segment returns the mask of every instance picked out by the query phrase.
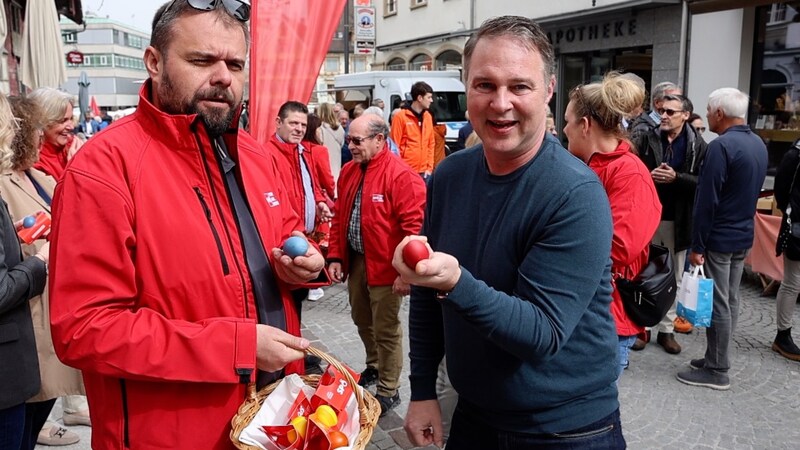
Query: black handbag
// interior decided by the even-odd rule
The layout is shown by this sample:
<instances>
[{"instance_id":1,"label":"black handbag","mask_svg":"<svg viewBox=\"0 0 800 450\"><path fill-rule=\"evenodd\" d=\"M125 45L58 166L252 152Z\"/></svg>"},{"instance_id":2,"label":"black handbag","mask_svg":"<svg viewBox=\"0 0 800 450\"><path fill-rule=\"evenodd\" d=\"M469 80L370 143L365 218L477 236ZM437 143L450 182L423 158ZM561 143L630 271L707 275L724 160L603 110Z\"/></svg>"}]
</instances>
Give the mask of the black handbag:
<instances>
[{"instance_id":1,"label":"black handbag","mask_svg":"<svg viewBox=\"0 0 800 450\"><path fill-rule=\"evenodd\" d=\"M632 321L641 326L650 327L654 326L662 320L674 302L677 294L677 286L670 252L666 247L650 244L648 262L642 269L638 275L631 280L620 277L615 278L616 288L620 295L625 311Z\"/></svg>"}]
</instances>

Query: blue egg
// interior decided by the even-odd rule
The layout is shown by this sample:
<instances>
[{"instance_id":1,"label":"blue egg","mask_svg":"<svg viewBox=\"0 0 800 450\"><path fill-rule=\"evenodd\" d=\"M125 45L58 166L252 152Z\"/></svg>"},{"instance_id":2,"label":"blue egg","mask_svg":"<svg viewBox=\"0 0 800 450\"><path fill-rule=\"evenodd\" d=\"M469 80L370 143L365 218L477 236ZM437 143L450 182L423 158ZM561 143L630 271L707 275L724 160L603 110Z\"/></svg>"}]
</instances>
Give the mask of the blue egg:
<instances>
[{"instance_id":1,"label":"blue egg","mask_svg":"<svg viewBox=\"0 0 800 450\"><path fill-rule=\"evenodd\" d=\"M303 237L293 236L288 238L285 242L283 246L283 250L286 254L292 258L299 256L305 256L308 250L308 243Z\"/></svg>"},{"instance_id":2,"label":"blue egg","mask_svg":"<svg viewBox=\"0 0 800 450\"><path fill-rule=\"evenodd\" d=\"M25 228L29 228L33 227L36 221L35 217L33 216L26 216L23 220L23 227Z\"/></svg>"}]
</instances>

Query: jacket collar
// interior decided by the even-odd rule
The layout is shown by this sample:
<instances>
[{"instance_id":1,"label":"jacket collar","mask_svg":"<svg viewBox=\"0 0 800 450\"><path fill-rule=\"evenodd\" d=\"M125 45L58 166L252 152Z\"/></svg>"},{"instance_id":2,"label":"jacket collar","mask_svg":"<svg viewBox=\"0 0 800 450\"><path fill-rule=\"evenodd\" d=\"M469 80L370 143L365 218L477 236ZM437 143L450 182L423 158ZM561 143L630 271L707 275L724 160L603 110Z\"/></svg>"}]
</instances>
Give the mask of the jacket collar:
<instances>
[{"instance_id":1,"label":"jacket collar","mask_svg":"<svg viewBox=\"0 0 800 450\"><path fill-rule=\"evenodd\" d=\"M617 159L625 154L631 152L631 147L629 143L623 140L617 146L614 151L606 153L596 152L592 154L587 164L593 167L604 166Z\"/></svg>"},{"instance_id":2,"label":"jacket collar","mask_svg":"<svg viewBox=\"0 0 800 450\"><path fill-rule=\"evenodd\" d=\"M133 116L143 124L145 129L151 131L153 136L155 136L170 148L174 150L195 150L197 145L194 139L187 139L186 132L198 132L207 139L208 135L202 121L197 114L169 114L160 110L151 102L152 94L152 79L147 79L140 90L137 109ZM224 137L229 148L235 148L235 141L238 130L239 116L241 112L241 107L238 108ZM231 143L230 139L234 139Z\"/></svg>"}]
</instances>

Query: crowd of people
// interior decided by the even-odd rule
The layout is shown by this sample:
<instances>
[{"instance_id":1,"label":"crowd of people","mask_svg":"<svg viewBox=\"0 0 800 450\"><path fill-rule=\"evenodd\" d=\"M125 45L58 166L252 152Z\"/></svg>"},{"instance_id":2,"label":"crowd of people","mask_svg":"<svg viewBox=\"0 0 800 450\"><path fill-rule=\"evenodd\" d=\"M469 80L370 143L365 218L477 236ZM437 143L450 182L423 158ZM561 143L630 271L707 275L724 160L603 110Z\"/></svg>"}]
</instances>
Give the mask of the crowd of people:
<instances>
[{"instance_id":1,"label":"crowd of people","mask_svg":"<svg viewBox=\"0 0 800 450\"><path fill-rule=\"evenodd\" d=\"M629 351L645 348L651 333L627 315L614 280L635 277L647 262L651 242L670 249L678 283L688 265L702 266L715 283L713 316L705 354L676 376L681 383L721 390L731 387L729 346L736 329L743 261L753 241L753 217L767 167L767 148L745 123L749 98L733 87L711 92L705 116L717 138L706 144L703 121L676 83L656 84L648 100L643 79L615 72L570 90L561 134L547 108L556 86L554 50L540 26L525 17L505 16L487 20L466 43L463 64L470 124L459 135L463 149L446 155L443 129L430 109L434 92L424 81L413 84L410 101L386 116L381 98L347 112L341 104L322 104L312 113L303 102L288 98L275 115L275 134L265 144L252 139L242 112L249 9L223 2L208 10L186 0L172 0L157 10L144 62L150 76L141 89L137 112L106 127L88 115L75 124L72 95L54 89L40 88L24 98L0 98L0 324L0 450L75 443L78 436L48 418L57 398L63 397L65 425L92 425L92 448L230 448L230 422L254 382L259 389L290 373L321 373L320 360L304 354L310 343L300 335L303 302L320 300L324 284L347 282L352 319L366 351L360 385L373 386L383 416L399 404L403 358L401 305L408 297L411 397L404 426L412 443L456 449L625 448L617 386L629 362ZM792 314L800 283L800 234L792 235L792 219L800 220L799 152L796 147L780 164L775 196L785 215L777 251L784 254L787 275L778 297L778 328L773 350L800 361L800 351L791 339ZM682 352L674 332L691 332L692 326L676 317L674 305L656 328L656 342L670 355ZM17 239L28 217L38 213L53 219L49 237L28 244ZM402 251L413 240L423 241L431 256L409 267ZM309 241L307 253L291 258L282 248L290 235Z\"/></svg>"}]
</instances>

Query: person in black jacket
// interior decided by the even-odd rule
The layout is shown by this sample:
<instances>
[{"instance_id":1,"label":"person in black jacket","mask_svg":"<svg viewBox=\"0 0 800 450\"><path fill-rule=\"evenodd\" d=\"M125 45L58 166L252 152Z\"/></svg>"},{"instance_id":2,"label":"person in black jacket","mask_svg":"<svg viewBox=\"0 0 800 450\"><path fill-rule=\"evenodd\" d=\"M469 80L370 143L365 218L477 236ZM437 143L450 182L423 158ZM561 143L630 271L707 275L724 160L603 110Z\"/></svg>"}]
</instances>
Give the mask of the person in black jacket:
<instances>
[{"instance_id":1,"label":"person in black jacket","mask_svg":"<svg viewBox=\"0 0 800 450\"><path fill-rule=\"evenodd\" d=\"M800 185L797 181L800 164L800 141L797 141L791 149L787 151L778 167L774 182L774 193L778 208L783 212L781 228L776 246L776 252L777 256L783 255L784 265L784 276L777 295L776 307L777 325L777 335L772 345L772 349L787 358L796 361L800 361L800 350L791 338L792 320L796 302L800 289L800 234L795 237L791 232L792 225L797 224L800 229Z\"/></svg>"},{"instance_id":2,"label":"person in black jacket","mask_svg":"<svg viewBox=\"0 0 800 450\"><path fill-rule=\"evenodd\" d=\"M25 401L37 394L40 388L39 367L30 308L28 300L42 293L46 284L49 244L45 244L36 256L23 260L19 240L5 202L0 200L0 362L0 441L0 449L32 448L43 423L33 424L26 423ZM0 170L11 166L10 149L16 127L7 99L0 94Z\"/></svg>"},{"instance_id":3,"label":"person in black jacket","mask_svg":"<svg viewBox=\"0 0 800 450\"><path fill-rule=\"evenodd\" d=\"M631 140L638 151L639 156L650 171L662 205L661 223L653 239L653 243L669 248L672 254L676 280L679 284L684 269L685 254L691 242L692 216L697 180L701 165L706 153L707 144L699 134L687 121L693 108L689 99L681 95L664 95L655 110L660 116L661 120L659 126L646 132L631 132ZM688 332L692 327L677 329L675 323L675 303L658 326L657 343L662 346L667 353L676 354L681 353L681 347L674 337L674 331ZM637 351L643 348L647 341L637 340L632 349Z\"/></svg>"}]
</instances>

